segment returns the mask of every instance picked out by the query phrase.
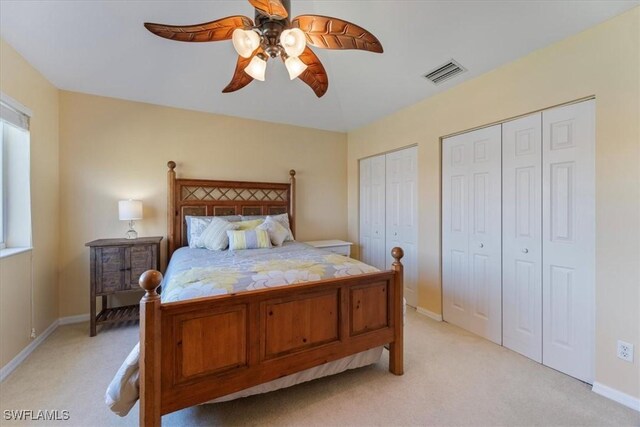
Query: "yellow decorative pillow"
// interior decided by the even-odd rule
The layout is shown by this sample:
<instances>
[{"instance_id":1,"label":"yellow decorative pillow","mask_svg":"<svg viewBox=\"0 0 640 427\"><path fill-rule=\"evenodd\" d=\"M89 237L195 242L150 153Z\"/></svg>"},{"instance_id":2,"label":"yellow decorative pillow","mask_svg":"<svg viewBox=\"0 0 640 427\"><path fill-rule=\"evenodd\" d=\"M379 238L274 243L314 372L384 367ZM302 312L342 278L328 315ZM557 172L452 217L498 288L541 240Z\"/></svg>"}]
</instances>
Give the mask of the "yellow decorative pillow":
<instances>
[{"instance_id":1,"label":"yellow decorative pillow","mask_svg":"<svg viewBox=\"0 0 640 427\"><path fill-rule=\"evenodd\" d=\"M269 235L266 230L254 229L252 230L245 230L241 231L231 230L227 230L227 235L229 239L229 250L257 249L262 248L272 248Z\"/></svg>"},{"instance_id":2,"label":"yellow decorative pillow","mask_svg":"<svg viewBox=\"0 0 640 427\"><path fill-rule=\"evenodd\" d=\"M257 219L255 220L248 220L236 222L234 224L238 226L237 230L250 230L254 229L260 225L264 222L264 219Z\"/></svg>"}]
</instances>

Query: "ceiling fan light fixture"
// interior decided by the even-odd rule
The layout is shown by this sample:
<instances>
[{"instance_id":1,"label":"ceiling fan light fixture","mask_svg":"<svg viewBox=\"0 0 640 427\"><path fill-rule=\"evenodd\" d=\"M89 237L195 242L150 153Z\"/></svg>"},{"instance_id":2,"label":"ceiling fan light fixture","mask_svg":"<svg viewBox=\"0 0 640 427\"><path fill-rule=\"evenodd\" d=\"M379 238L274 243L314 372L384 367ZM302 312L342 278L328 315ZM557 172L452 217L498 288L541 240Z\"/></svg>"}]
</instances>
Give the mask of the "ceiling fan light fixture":
<instances>
[{"instance_id":1,"label":"ceiling fan light fixture","mask_svg":"<svg viewBox=\"0 0 640 427\"><path fill-rule=\"evenodd\" d=\"M306 46L306 37L303 31L298 28L293 28L282 31L280 38L280 42L285 51L289 57L297 57L301 55L304 51Z\"/></svg>"},{"instance_id":2,"label":"ceiling fan light fixture","mask_svg":"<svg viewBox=\"0 0 640 427\"><path fill-rule=\"evenodd\" d=\"M252 54L260 45L260 36L255 31L251 30L246 30L238 28L233 31L232 38L232 42L235 49L238 54L244 58L249 58Z\"/></svg>"},{"instance_id":3,"label":"ceiling fan light fixture","mask_svg":"<svg viewBox=\"0 0 640 427\"><path fill-rule=\"evenodd\" d=\"M244 70L248 75L257 80L261 81L265 81L266 68L267 64L266 60L261 57L263 55L259 54L254 56L247 67Z\"/></svg>"},{"instance_id":4,"label":"ceiling fan light fixture","mask_svg":"<svg viewBox=\"0 0 640 427\"><path fill-rule=\"evenodd\" d=\"M285 59L285 66L289 74L291 80L293 80L301 75L308 67L304 62L297 57L291 56Z\"/></svg>"}]
</instances>

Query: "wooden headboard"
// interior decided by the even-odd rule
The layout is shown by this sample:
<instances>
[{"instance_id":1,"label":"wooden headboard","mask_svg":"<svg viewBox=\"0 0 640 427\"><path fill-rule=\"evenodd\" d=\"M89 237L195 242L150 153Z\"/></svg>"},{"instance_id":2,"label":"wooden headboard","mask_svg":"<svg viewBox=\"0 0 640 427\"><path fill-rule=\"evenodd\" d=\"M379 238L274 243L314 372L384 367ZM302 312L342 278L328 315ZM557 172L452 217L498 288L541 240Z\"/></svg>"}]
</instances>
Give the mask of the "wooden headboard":
<instances>
[{"instance_id":1,"label":"wooden headboard","mask_svg":"<svg viewBox=\"0 0 640 427\"><path fill-rule=\"evenodd\" d=\"M211 180L176 178L176 165L175 161L168 161L168 205L167 209L168 243L168 260L174 251L187 244L185 215L200 216L257 215L273 215L288 213L291 229L295 234L295 170L290 171L289 183L273 183Z\"/></svg>"}]
</instances>

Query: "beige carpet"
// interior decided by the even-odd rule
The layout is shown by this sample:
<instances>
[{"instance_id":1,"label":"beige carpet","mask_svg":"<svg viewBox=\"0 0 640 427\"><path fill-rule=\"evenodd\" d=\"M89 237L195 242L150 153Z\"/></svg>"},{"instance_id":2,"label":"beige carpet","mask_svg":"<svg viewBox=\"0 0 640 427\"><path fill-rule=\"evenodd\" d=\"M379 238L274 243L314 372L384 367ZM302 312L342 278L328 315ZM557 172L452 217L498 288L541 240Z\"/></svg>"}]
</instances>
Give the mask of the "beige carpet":
<instances>
[{"instance_id":1,"label":"beige carpet","mask_svg":"<svg viewBox=\"0 0 640 427\"><path fill-rule=\"evenodd\" d=\"M405 336L405 376L397 377L387 373L387 352L379 364L271 393L220 404L194 407L163 417L163 424L188 426L207 425L385 425L493 426L562 425L640 425L640 414L593 393L589 386L448 324L435 322L409 310L407 317ZM0 386L0 425L14 425L3 418L5 409L54 409L70 411L70 421L52 424L82 426L137 425L137 405L125 419L112 414L104 404L104 392L113 375L137 340L137 325L102 330L96 338L88 338L88 324L62 326L48 339L8 378ZM42 426L52 423L33 422L30 424Z\"/></svg>"}]
</instances>

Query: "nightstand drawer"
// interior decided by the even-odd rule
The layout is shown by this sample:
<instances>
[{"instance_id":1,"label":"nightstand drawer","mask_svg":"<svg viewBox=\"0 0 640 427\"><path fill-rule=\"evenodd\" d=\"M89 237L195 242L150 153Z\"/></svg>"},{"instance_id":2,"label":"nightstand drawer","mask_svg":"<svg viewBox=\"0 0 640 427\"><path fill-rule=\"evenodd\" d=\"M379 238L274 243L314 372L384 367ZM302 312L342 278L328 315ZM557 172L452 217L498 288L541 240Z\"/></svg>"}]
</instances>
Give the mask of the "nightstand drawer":
<instances>
[{"instance_id":1,"label":"nightstand drawer","mask_svg":"<svg viewBox=\"0 0 640 427\"><path fill-rule=\"evenodd\" d=\"M349 257L352 243L344 241L338 240L322 240L318 241L309 241L305 243L318 248L329 251L333 253Z\"/></svg>"},{"instance_id":2,"label":"nightstand drawer","mask_svg":"<svg viewBox=\"0 0 640 427\"><path fill-rule=\"evenodd\" d=\"M350 256L350 246L334 246L330 247L324 247L323 249L331 252L334 253L346 256Z\"/></svg>"}]
</instances>

